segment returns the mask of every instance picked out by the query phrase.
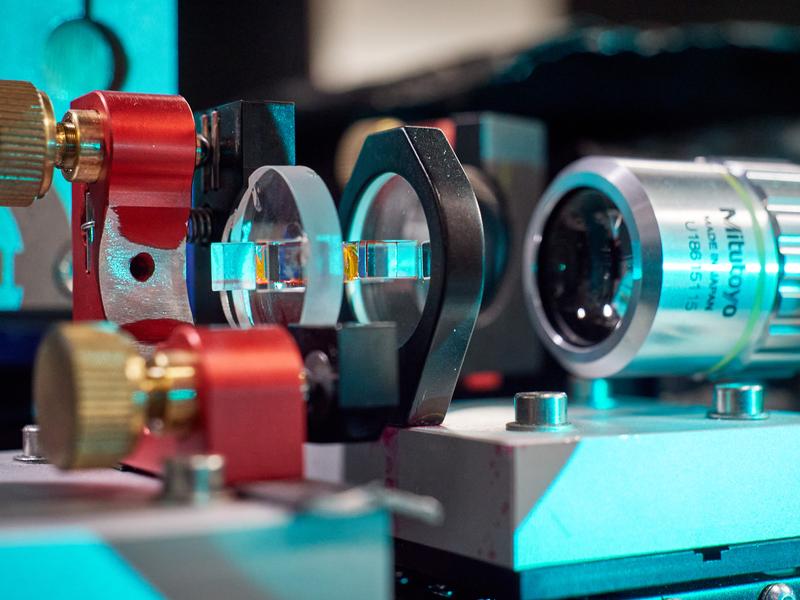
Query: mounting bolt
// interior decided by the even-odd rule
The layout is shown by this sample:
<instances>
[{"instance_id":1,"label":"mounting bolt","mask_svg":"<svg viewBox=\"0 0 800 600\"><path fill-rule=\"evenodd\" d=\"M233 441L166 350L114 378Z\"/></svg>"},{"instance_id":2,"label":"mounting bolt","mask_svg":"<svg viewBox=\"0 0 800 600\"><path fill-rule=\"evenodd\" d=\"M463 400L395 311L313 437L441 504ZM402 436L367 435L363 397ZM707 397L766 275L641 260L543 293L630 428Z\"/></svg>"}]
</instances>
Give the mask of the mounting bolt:
<instances>
[{"instance_id":1,"label":"mounting bolt","mask_svg":"<svg viewBox=\"0 0 800 600\"><path fill-rule=\"evenodd\" d=\"M39 425L27 425L22 428L22 454L14 456L14 460L26 463L47 463L48 461L42 454L39 447Z\"/></svg>"},{"instance_id":2,"label":"mounting bolt","mask_svg":"<svg viewBox=\"0 0 800 600\"><path fill-rule=\"evenodd\" d=\"M515 414L515 421L507 423L506 428L510 431L553 431L560 430L570 427L567 418L567 394L560 392L551 392L535 391L529 392L517 393L514 398Z\"/></svg>"},{"instance_id":3,"label":"mounting bolt","mask_svg":"<svg viewBox=\"0 0 800 600\"><path fill-rule=\"evenodd\" d=\"M792 587L784 583L775 583L767 586L760 592L758 600L796 600L796 596Z\"/></svg>"},{"instance_id":4,"label":"mounting bolt","mask_svg":"<svg viewBox=\"0 0 800 600\"><path fill-rule=\"evenodd\" d=\"M714 390L713 406L708 414L708 418L739 420L762 420L768 418L769 414L764 409L764 393L763 386L758 384L730 383L716 384Z\"/></svg>"},{"instance_id":5,"label":"mounting bolt","mask_svg":"<svg viewBox=\"0 0 800 600\"><path fill-rule=\"evenodd\" d=\"M180 455L169 458L165 463L163 498L168 501L193 504L206 504L222 495L225 489L224 456L217 454L195 454L191 455Z\"/></svg>"}]
</instances>

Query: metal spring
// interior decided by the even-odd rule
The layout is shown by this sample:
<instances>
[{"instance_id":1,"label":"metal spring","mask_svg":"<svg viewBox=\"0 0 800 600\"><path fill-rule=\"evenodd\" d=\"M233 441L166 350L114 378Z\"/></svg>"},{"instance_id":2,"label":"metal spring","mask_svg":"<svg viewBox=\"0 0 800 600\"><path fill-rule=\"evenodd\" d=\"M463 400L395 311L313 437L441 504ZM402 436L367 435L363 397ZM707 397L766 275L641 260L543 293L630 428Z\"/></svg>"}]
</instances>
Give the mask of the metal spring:
<instances>
[{"instance_id":1,"label":"metal spring","mask_svg":"<svg viewBox=\"0 0 800 600\"><path fill-rule=\"evenodd\" d=\"M188 223L186 239L187 243L204 244L208 244L211 240L213 224L213 213L211 209L206 206L201 208L192 208L190 212Z\"/></svg>"}]
</instances>

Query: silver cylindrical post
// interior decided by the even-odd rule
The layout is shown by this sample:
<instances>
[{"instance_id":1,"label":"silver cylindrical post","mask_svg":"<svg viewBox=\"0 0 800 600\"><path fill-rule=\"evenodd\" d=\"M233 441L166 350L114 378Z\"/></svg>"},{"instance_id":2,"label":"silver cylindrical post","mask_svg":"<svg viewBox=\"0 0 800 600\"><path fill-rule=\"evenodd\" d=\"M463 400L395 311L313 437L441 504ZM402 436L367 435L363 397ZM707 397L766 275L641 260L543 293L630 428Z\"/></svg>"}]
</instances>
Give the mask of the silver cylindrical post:
<instances>
[{"instance_id":1,"label":"silver cylindrical post","mask_svg":"<svg viewBox=\"0 0 800 600\"><path fill-rule=\"evenodd\" d=\"M555 430L568 426L567 413L567 394L563 392L534 391L530 392L517 393L514 398L515 414L515 421L507 423L507 430L514 431Z\"/></svg>"},{"instance_id":2,"label":"silver cylindrical post","mask_svg":"<svg viewBox=\"0 0 800 600\"><path fill-rule=\"evenodd\" d=\"M220 496L225 488L224 457L217 454L195 454L193 455L178 455L167 460L165 464L163 496L165 500L184 503L197 504L205 504Z\"/></svg>"},{"instance_id":3,"label":"silver cylindrical post","mask_svg":"<svg viewBox=\"0 0 800 600\"><path fill-rule=\"evenodd\" d=\"M14 459L20 462L33 463L46 463L47 461L42 452L39 445L39 425L25 425L22 430L22 454L15 456Z\"/></svg>"},{"instance_id":4,"label":"silver cylindrical post","mask_svg":"<svg viewBox=\"0 0 800 600\"><path fill-rule=\"evenodd\" d=\"M763 386L758 384L725 383L715 385L714 390L713 406L708 415L710 418L723 419L759 420L767 418L768 414L764 409L764 393Z\"/></svg>"}]
</instances>

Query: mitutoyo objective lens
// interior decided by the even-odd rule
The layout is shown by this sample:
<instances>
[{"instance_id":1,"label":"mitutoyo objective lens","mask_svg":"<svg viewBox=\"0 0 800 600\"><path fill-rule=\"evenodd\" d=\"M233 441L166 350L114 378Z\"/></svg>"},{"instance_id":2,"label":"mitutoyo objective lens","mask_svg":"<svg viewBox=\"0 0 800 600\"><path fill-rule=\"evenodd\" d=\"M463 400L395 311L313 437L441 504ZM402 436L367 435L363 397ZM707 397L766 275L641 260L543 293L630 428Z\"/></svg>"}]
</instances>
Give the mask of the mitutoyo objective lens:
<instances>
[{"instance_id":1,"label":"mitutoyo objective lens","mask_svg":"<svg viewBox=\"0 0 800 600\"><path fill-rule=\"evenodd\" d=\"M716 378L745 373L761 376L786 376L800 370L800 167L782 163L727 161L681 162L592 157L577 161L562 172L544 193L532 218L527 235L523 275L528 306L540 337L563 366L580 377L698 375Z\"/></svg>"}]
</instances>

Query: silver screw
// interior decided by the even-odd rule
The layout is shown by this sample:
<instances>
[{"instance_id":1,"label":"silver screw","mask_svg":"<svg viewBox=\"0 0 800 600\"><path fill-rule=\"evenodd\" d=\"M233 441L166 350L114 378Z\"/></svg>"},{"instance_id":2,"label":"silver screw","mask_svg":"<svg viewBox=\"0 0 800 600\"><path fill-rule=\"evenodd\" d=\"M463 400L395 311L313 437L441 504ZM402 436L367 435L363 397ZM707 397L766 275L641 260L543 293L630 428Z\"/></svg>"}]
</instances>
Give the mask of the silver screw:
<instances>
[{"instance_id":1,"label":"silver screw","mask_svg":"<svg viewBox=\"0 0 800 600\"><path fill-rule=\"evenodd\" d=\"M320 350L313 350L304 358L304 364L306 377L305 379L309 387L309 391L315 388L320 388L324 390L327 396L333 396L335 392L337 375L329 357L326 353Z\"/></svg>"},{"instance_id":2,"label":"silver screw","mask_svg":"<svg viewBox=\"0 0 800 600\"><path fill-rule=\"evenodd\" d=\"M47 463L48 461L42 454L39 447L39 425L26 425L22 430L22 454L14 456L14 460L26 463Z\"/></svg>"},{"instance_id":3,"label":"silver screw","mask_svg":"<svg viewBox=\"0 0 800 600\"><path fill-rule=\"evenodd\" d=\"M759 600L796 600L796 596L792 587L784 583L777 583L766 586L759 595Z\"/></svg>"},{"instance_id":4,"label":"silver screw","mask_svg":"<svg viewBox=\"0 0 800 600\"><path fill-rule=\"evenodd\" d=\"M560 430L569 427L567 419L567 395L562 392L551 392L536 391L530 392L517 393L514 398L515 414L515 421L507 423L506 428L510 431Z\"/></svg>"},{"instance_id":5,"label":"silver screw","mask_svg":"<svg viewBox=\"0 0 800 600\"><path fill-rule=\"evenodd\" d=\"M165 463L163 499L170 501L194 504L206 504L222 495L225 489L224 456L216 454L195 454L191 455L180 455L169 458Z\"/></svg>"},{"instance_id":6,"label":"silver screw","mask_svg":"<svg viewBox=\"0 0 800 600\"><path fill-rule=\"evenodd\" d=\"M760 420L768 418L768 413L764 409L764 393L763 386L756 384L733 383L715 384L714 391L713 405L707 417L717 419L748 420Z\"/></svg>"}]
</instances>

